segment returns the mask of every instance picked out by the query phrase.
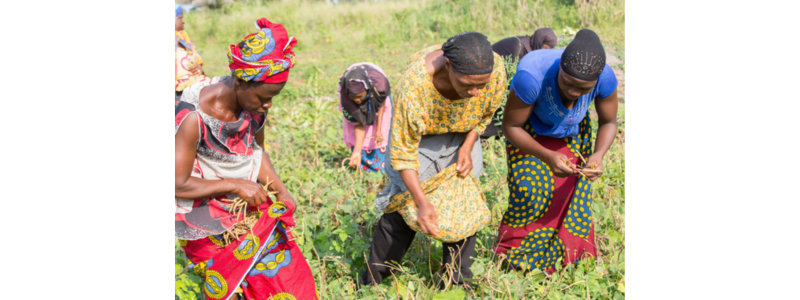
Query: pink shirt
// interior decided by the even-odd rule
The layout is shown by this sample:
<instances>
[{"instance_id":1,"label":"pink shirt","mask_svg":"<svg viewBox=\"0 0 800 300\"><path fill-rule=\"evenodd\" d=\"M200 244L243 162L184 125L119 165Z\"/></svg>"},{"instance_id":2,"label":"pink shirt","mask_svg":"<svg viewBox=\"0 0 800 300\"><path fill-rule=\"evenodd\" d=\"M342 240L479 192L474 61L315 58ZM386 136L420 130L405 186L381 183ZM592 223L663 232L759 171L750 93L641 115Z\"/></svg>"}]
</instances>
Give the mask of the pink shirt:
<instances>
[{"instance_id":1,"label":"pink shirt","mask_svg":"<svg viewBox=\"0 0 800 300\"><path fill-rule=\"evenodd\" d=\"M373 150L387 146L388 142L389 128L391 124L392 109L391 100L391 96L388 96L384 103L384 110L381 116L381 131L384 141L379 144L375 144L375 138L376 124L365 126L365 135L361 150ZM343 139L349 149L355 146L355 125L342 116L344 129L343 132ZM361 65L366 65L377 70L385 77L387 77L381 68L371 63L364 62L354 64L348 67L347 70L354 68ZM342 106L340 101L339 106L339 111L342 112ZM341 86L337 91L341 93Z\"/></svg>"}]
</instances>

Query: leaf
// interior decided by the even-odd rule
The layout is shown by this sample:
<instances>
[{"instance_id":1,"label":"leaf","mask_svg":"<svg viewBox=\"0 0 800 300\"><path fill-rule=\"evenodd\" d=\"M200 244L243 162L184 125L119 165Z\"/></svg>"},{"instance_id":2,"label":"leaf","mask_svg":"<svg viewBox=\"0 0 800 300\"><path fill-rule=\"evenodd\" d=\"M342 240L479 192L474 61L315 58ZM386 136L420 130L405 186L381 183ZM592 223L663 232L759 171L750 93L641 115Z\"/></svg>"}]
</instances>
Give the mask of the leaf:
<instances>
[{"instance_id":1,"label":"leaf","mask_svg":"<svg viewBox=\"0 0 800 300\"><path fill-rule=\"evenodd\" d=\"M358 229L354 227L348 227L343 230L349 235L353 234L353 233L357 232Z\"/></svg>"},{"instance_id":2,"label":"leaf","mask_svg":"<svg viewBox=\"0 0 800 300\"><path fill-rule=\"evenodd\" d=\"M196 283L202 282L202 279L197 275L193 272L189 272L185 274L187 275L189 280Z\"/></svg>"},{"instance_id":3,"label":"leaf","mask_svg":"<svg viewBox=\"0 0 800 300\"><path fill-rule=\"evenodd\" d=\"M406 299L408 295L408 290L401 282L397 281L395 285L393 287L389 294L393 296L398 296L399 293L399 299Z\"/></svg>"},{"instance_id":4,"label":"leaf","mask_svg":"<svg viewBox=\"0 0 800 300\"><path fill-rule=\"evenodd\" d=\"M623 292L621 293L625 293L625 284L623 283L618 283L616 287L618 291Z\"/></svg>"},{"instance_id":5,"label":"leaf","mask_svg":"<svg viewBox=\"0 0 800 300\"><path fill-rule=\"evenodd\" d=\"M460 289L457 289L448 291L436 295L431 299L438 300L461 300L465 299L466 295L465 291Z\"/></svg>"},{"instance_id":6,"label":"leaf","mask_svg":"<svg viewBox=\"0 0 800 300\"><path fill-rule=\"evenodd\" d=\"M539 268L531 270L527 273L527 277L531 277L536 276L542 274L542 273L541 269L537 269Z\"/></svg>"},{"instance_id":7,"label":"leaf","mask_svg":"<svg viewBox=\"0 0 800 300\"><path fill-rule=\"evenodd\" d=\"M340 205L339 208L345 212L350 213L351 213L353 209L352 205Z\"/></svg>"},{"instance_id":8,"label":"leaf","mask_svg":"<svg viewBox=\"0 0 800 300\"><path fill-rule=\"evenodd\" d=\"M484 274L485 270L484 265L482 264L475 264L471 267L474 276L478 277Z\"/></svg>"}]
</instances>

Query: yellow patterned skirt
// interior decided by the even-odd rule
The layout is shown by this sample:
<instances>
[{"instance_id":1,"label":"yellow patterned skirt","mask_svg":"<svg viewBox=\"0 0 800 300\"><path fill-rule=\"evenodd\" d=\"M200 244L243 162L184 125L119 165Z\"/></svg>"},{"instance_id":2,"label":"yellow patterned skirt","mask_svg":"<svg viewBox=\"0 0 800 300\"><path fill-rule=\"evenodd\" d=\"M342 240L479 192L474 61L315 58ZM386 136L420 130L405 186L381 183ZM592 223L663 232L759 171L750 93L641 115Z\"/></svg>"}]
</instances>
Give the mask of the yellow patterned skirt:
<instances>
[{"instance_id":1,"label":"yellow patterned skirt","mask_svg":"<svg viewBox=\"0 0 800 300\"><path fill-rule=\"evenodd\" d=\"M434 207L437 215L439 235L429 237L436 240L450 243L460 241L475 234L479 230L489 223L491 214L486 204L486 200L481 190L479 182L471 172L464 178L458 177L456 168L457 164L452 164L441 172L421 183L423 192ZM415 231L421 233L417 220L418 209L409 191L392 196L384 213L399 212L410 227Z\"/></svg>"}]
</instances>

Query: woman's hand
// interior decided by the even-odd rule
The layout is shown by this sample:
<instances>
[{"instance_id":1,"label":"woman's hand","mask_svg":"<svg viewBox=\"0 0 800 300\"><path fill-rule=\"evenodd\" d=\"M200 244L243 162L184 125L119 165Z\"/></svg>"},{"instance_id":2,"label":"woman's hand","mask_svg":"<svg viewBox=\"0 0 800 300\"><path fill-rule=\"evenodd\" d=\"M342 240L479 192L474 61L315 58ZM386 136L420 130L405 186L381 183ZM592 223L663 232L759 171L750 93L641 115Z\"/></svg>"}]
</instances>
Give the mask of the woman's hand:
<instances>
[{"instance_id":1,"label":"woman's hand","mask_svg":"<svg viewBox=\"0 0 800 300\"><path fill-rule=\"evenodd\" d=\"M361 156L361 151L353 151L352 156L351 154L350 160L348 166L354 168L359 168L361 164L362 157Z\"/></svg>"},{"instance_id":2,"label":"woman's hand","mask_svg":"<svg viewBox=\"0 0 800 300\"><path fill-rule=\"evenodd\" d=\"M383 143L384 139L381 132L380 131L376 131L375 136L375 142L376 144L380 144Z\"/></svg>"},{"instance_id":3,"label":"woman's hand","mask_svg":"<svg viewBox=\"0 0 800 300\"><path fill-rule=\"evenodd\" d=\"M418 212L417 221L421 231L426 235L437 236L439 232L437 217L434 206L429 202L425 200L426 204L418 205Z\"/></svg>"},{"instance_id":4,"label":"woman's hand","mask_svg":"<svg viewBox=\"0 0 800 300\"><path fill-rule=\"evenodd\" d=\"M581 170L584 175L592 182L598 179L602 176L603 170L603 159L602 155L596 155L592 154L587 160L587 164Z\"/></svg>"},{"instance_id":5,"label":"woman's hand","mask_svg":"<svg viewBox=\"0 0 800 300\"><path fill-rule=\"evenodd\" d=\"M554 151L550 151L546 158L544 162L547 163L550 168L555 175L559 177L567 177L574 174L578 174L578 170L572 166L569 165L565 162L569 161L568 157L561 153Z\"/></svg>"},{"instance_id":6,"label":"woman's hand","mask_svg":"<svg viewBox=\"0 0 800 300\"><path fill-rule=\"evenodd\" d=\"M457 168L458 176L463 178L467 176L473 169L473 165L471 157L471 149L467 152L464 146L459 150L458 155Z\"/></svg>"},{"instance_id":7,"label":"woman's hand","mask_svg":"<svg viewBox=\"0 0 800 300\"><path fill-rule=\"evenodd\" d=\"M239 197L245 200L249 205L254 206L258 206L267 201L268 195L261 185L255 182L247 180L231 179L225 179L231 182L234 186L234 193Z\"/></svg>"},{"instance_id":8,"label":"woman's hand","mask_svg":"<svg viewBox=\"0 0 800 300\"><path fill-rule=\"evenodd\" d=\"M293 198L289 192L285 190L275 194L276 200L277 202L281 202L291 204L291 206L296 207L296 205Z\"/></svg>"},{"instance_id":9,"label":"woman's hand","mask_svg":"<svg viewBox=\"0 0 800 300\"><path fill-rule=\"evenodd\" d=\"M190 72L195 75L202 75L202 66L198 64L198 65L191 66L189 69Z\"/></svg>"}]
</instances>

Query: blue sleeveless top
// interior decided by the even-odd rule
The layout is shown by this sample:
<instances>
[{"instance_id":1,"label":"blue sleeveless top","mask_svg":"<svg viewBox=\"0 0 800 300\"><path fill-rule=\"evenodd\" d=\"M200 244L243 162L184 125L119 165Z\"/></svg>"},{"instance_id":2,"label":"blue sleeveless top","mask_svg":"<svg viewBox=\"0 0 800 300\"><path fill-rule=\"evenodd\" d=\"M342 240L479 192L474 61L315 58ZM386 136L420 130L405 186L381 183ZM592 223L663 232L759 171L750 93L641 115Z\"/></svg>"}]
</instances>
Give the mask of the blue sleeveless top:
<instances>
[{"instance_id":1,"label":"blue sleeveless top","mask_svg":"<svg viewBox=\"0 0 800 300\"><path fill-rule=\"evenodd\" d=\"M511 88L522 101L529 105L534 105L530 118L530 123L537 134L559 138L577 136L579 131L579 124L583 119L592 101L596 98L605 98L609 96L616 90L618 82L611 67L607 63L592 91L588 94L579 97L572 109L566 109L563 104L558 91L557 77L561 55L565 49L540 49L529 53L519 62L516 73L511 82Z\"/></svg>"}]
</instances>

